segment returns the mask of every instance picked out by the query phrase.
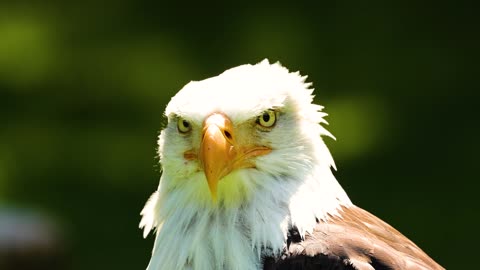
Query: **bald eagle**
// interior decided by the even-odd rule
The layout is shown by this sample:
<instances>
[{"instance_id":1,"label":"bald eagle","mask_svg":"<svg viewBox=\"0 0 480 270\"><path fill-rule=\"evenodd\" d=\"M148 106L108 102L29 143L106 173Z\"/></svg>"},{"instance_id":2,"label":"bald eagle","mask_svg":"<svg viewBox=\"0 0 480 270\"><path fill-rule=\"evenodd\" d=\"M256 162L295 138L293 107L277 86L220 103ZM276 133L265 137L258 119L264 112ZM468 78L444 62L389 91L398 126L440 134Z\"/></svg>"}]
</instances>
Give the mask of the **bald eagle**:
<instances>
[{"instance_id":1,"label":"bald eagle","mask_svg":"<svg viewBox=\"0 0 480 270\"><path fill-rule=\"evenodd\" d=\"M148 270L174 269L206 270L309 269L443 269L417 246L396 230L375 216L353 204L332 173L331 168L335 168L333 159L321 136L333 136L321 125L326 123L323 107L313 103L313 89L298 72L290 72L278 63L272 64L265 60L255 65L243 65L227 70L218 76L187 84L170 101L165 112L169 122L159 135L158 150L162 171L158 190L151 196L141 213L140 227L144 229L144 238L151 230L156 229L156 237Z\"/></svg>"}]
</instances>

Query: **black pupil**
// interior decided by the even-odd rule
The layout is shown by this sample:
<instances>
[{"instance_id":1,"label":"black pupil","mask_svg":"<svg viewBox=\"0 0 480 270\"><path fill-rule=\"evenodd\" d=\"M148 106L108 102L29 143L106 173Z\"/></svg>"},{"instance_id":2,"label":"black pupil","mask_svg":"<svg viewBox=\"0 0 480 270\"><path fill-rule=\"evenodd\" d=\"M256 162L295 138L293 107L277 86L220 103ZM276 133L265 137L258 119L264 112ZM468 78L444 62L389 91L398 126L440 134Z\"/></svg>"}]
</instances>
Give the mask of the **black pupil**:
<instances>
[{"instance_id":1,"label":"black pupil","mask_svg":"<svg viewBox=\"0 0 480 270\"><path fill-rule=\"evenodd\" d=\"M185 120L183 120L182 123L185 128L188 128L189 127L189 123Z\"/></svg>"},{"instance_id":2,"label":"black pupil","mask_svg":"<svg viewBox=\"0 0 480 270\"><path fill-rule=\"evenodd\" d=\"M266 111L262 116L262 118L264 122L268 122L270 120L270 116Z\"/></svg>"}]
</instances>

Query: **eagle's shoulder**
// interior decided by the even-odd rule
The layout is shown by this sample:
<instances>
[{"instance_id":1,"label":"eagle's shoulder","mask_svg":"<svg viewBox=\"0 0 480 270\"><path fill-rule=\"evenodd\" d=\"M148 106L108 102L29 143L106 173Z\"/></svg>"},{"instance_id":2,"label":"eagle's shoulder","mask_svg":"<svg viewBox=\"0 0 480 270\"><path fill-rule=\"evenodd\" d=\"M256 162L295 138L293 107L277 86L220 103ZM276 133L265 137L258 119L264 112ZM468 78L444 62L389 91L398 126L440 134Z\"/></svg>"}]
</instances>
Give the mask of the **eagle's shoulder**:
<instances>
[{"instance_id":1,"label":"eagle's shoulder","mask_svg":"<svg viewBox=\"0 0 480 270\"><path fill-rule=\"evenodd\" d=\"M326 221L319 221L312 234L306 234L304 241L296 234L294 230L290 231L288 241L288 248L280 258L266 258L264 262L264 270L274 270L331 269L387 270L394 269L444 269L434 261L415 244L391 226L370 213L356 206L342 207L338 216L332 216Z\"/></svg>"}]
</instances>

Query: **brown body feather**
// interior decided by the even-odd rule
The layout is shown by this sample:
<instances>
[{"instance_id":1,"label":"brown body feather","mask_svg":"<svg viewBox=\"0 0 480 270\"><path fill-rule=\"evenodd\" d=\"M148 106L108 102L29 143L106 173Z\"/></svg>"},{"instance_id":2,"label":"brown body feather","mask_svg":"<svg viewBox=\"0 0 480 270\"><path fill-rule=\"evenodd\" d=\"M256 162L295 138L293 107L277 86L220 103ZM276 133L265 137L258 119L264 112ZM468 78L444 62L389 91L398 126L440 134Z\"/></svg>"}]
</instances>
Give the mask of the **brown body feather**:
<instances>
[{"instance_id":1,"label":"brown body feather","mask_svg":"<svg viewBox=\"0 0 480 270\"><path fill-rule=\"evenodd\" d=\"M410 270L419 269L444 269L432 259L415 244L391 226L370 213L356 206L341 208L339 216L332 216L327 222L319 221L312 234L306 234L304 241L299 236L295 237L295 233L290 235L288 248L281 258L266 258L264 262L264 270L273 270L340 269L376 270L389 269L406 269Z\"/></svg>"}]
</instances>

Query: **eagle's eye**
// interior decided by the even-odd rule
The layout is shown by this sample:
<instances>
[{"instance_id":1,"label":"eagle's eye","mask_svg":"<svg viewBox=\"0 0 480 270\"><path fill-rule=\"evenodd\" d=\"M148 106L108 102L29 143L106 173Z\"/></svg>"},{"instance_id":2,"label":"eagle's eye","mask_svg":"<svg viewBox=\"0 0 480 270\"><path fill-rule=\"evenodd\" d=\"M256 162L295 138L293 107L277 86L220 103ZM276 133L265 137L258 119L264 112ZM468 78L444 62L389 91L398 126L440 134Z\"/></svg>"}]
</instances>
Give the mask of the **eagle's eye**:
<instances>
[{"instance_id":1,"label":"eagle's eye","mask_svg":"<svg viewBox=\"0 0 480 270\"><path fill-rule=\"evenodd\" d=\"M270 128L273 127L276 122L276 112L273 110L266 110L258 117L256 122L262 127L266 128Z\"/></svg>"},{"instance_id":2,"label":"eagle's eye","mask_svg":"<svg viewBox=\"0 0 480 270\"><path fill-rule=\"evenodd\" d=\"M191 124L186 120L185 119L180 117L177 122L177 128L180 133L185 133L189 132L192 128Z\"/></svg>"}]
</instances>

